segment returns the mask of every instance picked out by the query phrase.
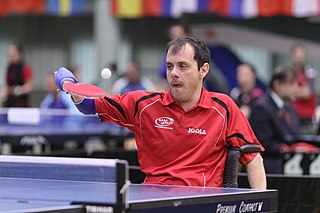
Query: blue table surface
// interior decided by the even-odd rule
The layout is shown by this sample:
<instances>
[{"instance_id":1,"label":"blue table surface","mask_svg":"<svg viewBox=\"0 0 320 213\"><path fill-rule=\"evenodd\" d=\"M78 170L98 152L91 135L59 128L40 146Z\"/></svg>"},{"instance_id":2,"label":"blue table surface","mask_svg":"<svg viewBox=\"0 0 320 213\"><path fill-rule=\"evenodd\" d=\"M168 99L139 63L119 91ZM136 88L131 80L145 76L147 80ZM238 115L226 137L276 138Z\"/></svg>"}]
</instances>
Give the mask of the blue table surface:
<instances>
[{"instance_id":1,"label":"blue table surface","mask_svg":"<svg viewBox=\"0 0 320 213\"><path fill-rule=\"evenodd\" d=\"M68 203L74 202L87 203L101 203L112 204L116 203L115 193L116 187L114 183L98 182L70 181L35 179L13 178L2 178L0 180L0 199L32 200L43 201L65 202ZM130 203L150 201L154 200L181 199L196 197L221 196L221 195L234 194L253 193L260 190L221 188L213 188L209 187L205 188L199 187L170 186L154 185L131 184L129 188L128 199Z\"/></svg>"},{"instance_id":2,"label":"blue table surface","mask_svg":"<svg viewBox=\"0 0 320 213\"><path fill-rule=\"evenodd\" d=\"M67 203L62 203L48 202L50 203L44 202L23 202L11 200L1 200L0 198L0 211L8 213L13 212L17 213L18 212L24 213L27 212L39 211L43 212L48 211L59 210L64 211L70 209L81 208L81 206L78 206L70 205Z\"/></svg>"}]
</instances>

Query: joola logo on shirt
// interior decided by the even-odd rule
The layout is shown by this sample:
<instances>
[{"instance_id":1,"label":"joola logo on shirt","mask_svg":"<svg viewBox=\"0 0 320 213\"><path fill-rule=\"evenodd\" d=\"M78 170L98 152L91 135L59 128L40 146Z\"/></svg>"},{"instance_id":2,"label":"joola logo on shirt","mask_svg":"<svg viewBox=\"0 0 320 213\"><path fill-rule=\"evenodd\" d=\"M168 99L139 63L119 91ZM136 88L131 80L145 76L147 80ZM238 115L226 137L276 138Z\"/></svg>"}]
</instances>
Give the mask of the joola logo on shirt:
<instances>
[{"instance_id":1,"label":"joola logo on shirt","mask_svg":"<svg viewBox=\"0 0 320 213\"><path fill-rule=\"evenodd\" d=\"M197 134L206 135L206 130L195 128L189 128L188 131L188 133Z\"/></svg>"},{"instance_id":2,"label":"joola logo on shirt","mask_svg":"<svg viewBox=\"0 0 320 213\"><path fill-rule=\"evenodd\" d=\"M169 117L159 117L161 118L157 118L155 121L155 127L159 128L172 129L174 128L170 127L174 122L174 119Z\"/></svg>"}]
</instances>

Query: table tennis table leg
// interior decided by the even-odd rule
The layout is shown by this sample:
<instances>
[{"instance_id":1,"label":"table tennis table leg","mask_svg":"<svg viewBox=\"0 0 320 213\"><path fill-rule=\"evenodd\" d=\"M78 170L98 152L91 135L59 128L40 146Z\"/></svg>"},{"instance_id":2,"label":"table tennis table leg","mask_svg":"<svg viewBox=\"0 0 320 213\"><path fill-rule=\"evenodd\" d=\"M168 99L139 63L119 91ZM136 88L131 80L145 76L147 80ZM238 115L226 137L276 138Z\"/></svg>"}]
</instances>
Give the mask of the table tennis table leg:
<instances>
[{"instance_id":1,"label":"table tennis table leg","mask_svg":"<svg viewBox=\"0 0 320 213\"><path fill-rule=\"evenodd\" d=\"M49 143L40 144L38 143L34 143L32 146L32 154L42 154L43 152L47 154L51 152L51 147ZM44 150L41 149L45 148L44 149Z\"/></svg>"},{"instance_id":2,"label":"table tennis table leg","mask_svg":"<svg viewBox=\"0 0 320 213\"><path fill-rule=\"evenodd\" d=\"M32 154L36 154L49 153L51 152L51 147L50 143L42 143L34 142L36 143L32 143ZM10 142L1 142L0 140L0 154L3 155L8 155L12 154L12 146ZM20 145L23 146L25 145Z\"/></svg>"},{"instance_id":3,"label":"table tennis table leg","mask_svg":"<svg viewBox=\"0 0 320 213\"><path fill-rule=\"evenodd\" d=\"M11 154L12 150L11 144L10 143L0 142L0 153L3 155L7 155Z\"/></svg>"}]
</instances>

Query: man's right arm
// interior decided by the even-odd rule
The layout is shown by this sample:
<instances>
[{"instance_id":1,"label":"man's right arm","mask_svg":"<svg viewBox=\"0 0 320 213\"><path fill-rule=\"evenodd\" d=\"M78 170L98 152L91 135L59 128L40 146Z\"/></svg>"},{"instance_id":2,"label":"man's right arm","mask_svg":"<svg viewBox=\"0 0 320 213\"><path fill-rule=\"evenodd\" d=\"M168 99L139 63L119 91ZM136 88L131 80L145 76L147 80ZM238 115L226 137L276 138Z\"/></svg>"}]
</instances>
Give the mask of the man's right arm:
<instances>
[{"instance_id":1,"label":"man's right arm","mask_svg":"<svg viewBox=\"0 0 320 213\"><path fill-rule=\"evenodd\" d=\"M95 114L97 113L94 101L94 99L91 99L83 98L81 102L77 103L75 101L75 104L78 110L83 113L86 114Z\"/></svg>"},{"instance_id":2,"label":"man's right arm","mask_svg":"<svg viewBox=\"0 0 320 213\"><path fill-rule=\"evenodd\" d=\"M79 111L85 114L95 114L96 112L96 108L93 99L90 99L84 98L80 96L71 94L71 97L72 99ZM64 88L64 84L69 83L77 83L77 81L75 77L72 72L63 67L62 67L58 69L58 70L55 74L55 82L58 87L61 91L65 91Z\"/></svg>"}]
</instances>

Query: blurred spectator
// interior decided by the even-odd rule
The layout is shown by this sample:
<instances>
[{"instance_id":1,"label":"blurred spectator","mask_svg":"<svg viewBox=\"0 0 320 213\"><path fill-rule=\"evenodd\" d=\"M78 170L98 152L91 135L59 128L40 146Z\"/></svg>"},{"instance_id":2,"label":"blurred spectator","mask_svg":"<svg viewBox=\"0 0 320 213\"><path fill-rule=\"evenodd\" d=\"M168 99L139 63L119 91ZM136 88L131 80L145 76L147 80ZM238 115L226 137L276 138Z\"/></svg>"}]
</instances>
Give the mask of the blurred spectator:
<instances>
[{"instance_id":1,"label":"blurred spectator","mask_svg":"<svg viewBox=\"0 0 320 213\"><path fill-rule=\"evenodd\" d=\"M311 66L307 64L307 51L304 45L300 43L294 45L291 49L291 55L293 63L295 75L296 75L296 80L299 88L297 91L297 99L293 103L296 110L298 114L300 121L305 133L312 133L314 129L312 123L312 119L315 114L317 103L317 99L315 87L317 73Z\"/></svg>"},{"instance_id":2,"label":"blurred spectator","mask_svg":"<svg viewBox=\"0 0 320 213\"><path fill-rule=\"evenodd\" d=\"M182 24L176 23L177 24L173 24L169 29L168 35L170 40L174 40L181 37L187 37L189 34L189 30L186 26Z\"/></svg>"},{"instance_id":3,"label":"blurred spectator","mask_svg":"<svg viewBox=\"0 0 320 213\"><path fill-rule=\"evenodd\" d=\"M4 101L3 104L4 107L29 107L29 95L32 90L32 71L31 67L24 62L23 57L23 47L19 44L13 43L8 46L7 52L9 65L7 69L6 76L6 86L1 92L1 99Z\"/></svg>"},{"instance_id":4,"label":"blurred spectator","mask_svg":"<svg viewBox=\"0 0 320 213\"><path fill-rule=\"evenodd\" d=\"M44 98L41 103L40 106L41 109L68 109L72 111L70 112L75 112L79 113L79 112L75 106L69 94L59 91L57 85L56 87L55 80L54 81L55 76L53 72L52 72L47 75L47 76L45 84L45 88L48 93ZM77 76L77 79L80 79L78 70L75 68L69 68L70 71L74 73L75 76Z\"/></svg>"},{"instance_id":5,"label":"blurred spectator","mask_svg":"<svg viewBox=\"0 0 320 213\"><path fill-rule=\"evenodd\" d=\"M297 87L294 73L289 67L277 67L272 77L269 87L270 87L268 93L257 101L252 110L249 121L258 139L265 149L265 151L261 153L263 157L265 169L266 173L274 173L279 174L283 173L283 160L281 144L283 141L285 135L294 135L298 133L299 121L297 114L291 103L297 91Z\"/></svg>"},{"instance_id":6,"label":"blurred spectator","mask_svg":"<svg viewBox=\"0 0 320 213\"><path fill-rule=\"evenodd\" d=\"M134 62L131 62L127 64L124 76L120 77L119 79L114 82L112 89L112 94L124 94L124 93L136 90L155 90L155 87L151 80L145 77L141 76L138 65Z\"/></svg>"},{"instance_id":7,"label":"blurred spectator","mask_svg":"<svg viewBox=\"0 0 320 213\"><path fill-rule=\"evenodd\" d=\"M256 87L256 71L254 67L250 64L246 63L242 64L240 64L237 68L237 81L239 86L232 89L230 93L231 98L233 99L247 118L250 116L251 110L254 104L258 99L259 98L264 95L264 93L261 89Z\"/></svg>"},{"instance_id":8,"label":"blurred spectator","mask_svg":"<svg viewBox=\"0 0 320 213\"><path fill-rule=\"evenodd\" d=\"M123 94L127 92L138 90L155 90L155 87L151 80L147 79L147 78L140 75L140 73L138 65L134 62L131 62L127 64L124 76L120 77L119 79L114 82L112 89L112 93L113 95L118 94ZM125 140L123 145L125 149L129 150L136 149L136 141L135 141L133 133L131 132L128 133L129 130L125 129L123 131L127 136Z\"/></svg>"}]
</instances>

